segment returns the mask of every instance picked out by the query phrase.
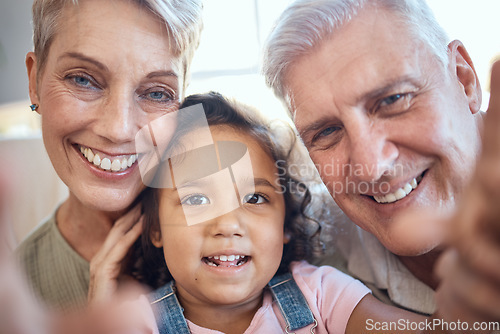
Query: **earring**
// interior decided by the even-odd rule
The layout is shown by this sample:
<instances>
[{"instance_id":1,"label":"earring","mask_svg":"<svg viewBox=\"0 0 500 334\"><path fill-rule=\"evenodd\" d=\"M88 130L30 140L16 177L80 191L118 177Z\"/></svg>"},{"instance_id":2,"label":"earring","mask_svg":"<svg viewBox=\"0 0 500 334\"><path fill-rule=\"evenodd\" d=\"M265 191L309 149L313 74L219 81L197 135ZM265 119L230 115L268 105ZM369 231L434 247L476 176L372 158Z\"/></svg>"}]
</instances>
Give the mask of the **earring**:
<instances>
[{"instance_id":1,"label":"earring","mask_svg":"<svg viewBox=\"0 0 500 334\"><path fill-rule=\"evenodd\" d=\"M38 104L32 104L31 106L30 104L31 111L36 111L38 107Z\"/></svg>"}]
</instances>

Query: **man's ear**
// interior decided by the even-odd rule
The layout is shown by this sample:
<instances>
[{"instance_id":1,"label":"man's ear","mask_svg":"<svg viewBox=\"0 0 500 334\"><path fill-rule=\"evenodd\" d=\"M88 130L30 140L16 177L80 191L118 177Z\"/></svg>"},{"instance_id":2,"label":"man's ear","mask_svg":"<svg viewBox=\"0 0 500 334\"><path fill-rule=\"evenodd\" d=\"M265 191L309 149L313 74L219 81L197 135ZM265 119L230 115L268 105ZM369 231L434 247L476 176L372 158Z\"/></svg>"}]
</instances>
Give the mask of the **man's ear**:
<instances>
[{"instance_id":1,"label":"man's ear","mask_svg":"<svg viewBox=\"0 0 500 334\"><path fill-rule=\"evenodd\" d=\"M39 104L39 100L37 90L37 59L34 52L27 53L25 62L29 81L29 93L30 99L32 104ZM36 111L39 113L38 108Z\"/></svg>"},{"instance_id":2,"label":"man's ear","mask_svg":"<svg viewBox=\"0 0 500 334\"><path fill-rule=\"evenodd\" d=\"M162 248L163 246L162 238L160 229L158 228L160 227L155 227L157 228L152 228L150 234L150 239L153 245L158 248Z\"/></svg>"},{"instance_id":3,"label":"man's ear","mask_svg":"<svg viewBox=\"0 0 500 334\"><path fill-rule=\"evenodd\" d=\"M448 49L450 58L450 66L453 66L458 80L462 87L468 101L470 110L474 114L480 110L482 99L482 94L479 81L472 61L464 45L459 40L454 40L448 45Z\"/></svg>"}]
</instances>

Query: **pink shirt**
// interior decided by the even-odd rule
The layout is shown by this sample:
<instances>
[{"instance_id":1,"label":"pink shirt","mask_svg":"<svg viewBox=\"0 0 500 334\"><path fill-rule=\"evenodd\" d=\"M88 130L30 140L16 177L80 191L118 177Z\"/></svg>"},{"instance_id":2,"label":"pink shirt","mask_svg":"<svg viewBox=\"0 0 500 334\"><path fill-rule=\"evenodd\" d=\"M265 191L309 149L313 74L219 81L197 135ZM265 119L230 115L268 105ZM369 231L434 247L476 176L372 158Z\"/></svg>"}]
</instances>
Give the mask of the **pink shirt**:
<instances>
[{"instance_id":1,"label":"pink shirt","mask_svg":"<svg viewBox=\"0 0 500 334\"><path fill-rule=\"evenodd\" d=\"M325 266L317 267L303 261L292 263L291 268L294 279L304 295L314 316L319 323L314 332L319 334L336 333L341 334L345 333L346 325L351 314L358 303L370 290L357 280L332 267ZM257 311L250 325L243 334L258 333L284 333L285 323L278 306L273 300L270 292L266 290L264 294L262 307ZM147 325L154 334L158 334L158 330L151 306L144 295L134 304L144 315ZM201 327L187 320L190 331L194 334L223 334L222 332ZM294 332L298 334L310 333L310 325Z\"/></svg>"}]
</instances>

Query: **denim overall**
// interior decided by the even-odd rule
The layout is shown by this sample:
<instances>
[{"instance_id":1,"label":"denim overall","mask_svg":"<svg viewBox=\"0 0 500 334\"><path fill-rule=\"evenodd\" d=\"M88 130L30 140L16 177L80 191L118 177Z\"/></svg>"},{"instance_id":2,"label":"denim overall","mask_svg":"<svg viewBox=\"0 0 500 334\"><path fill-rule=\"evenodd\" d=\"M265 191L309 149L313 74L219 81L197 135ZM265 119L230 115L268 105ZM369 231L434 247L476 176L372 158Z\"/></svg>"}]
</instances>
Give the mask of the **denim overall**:
<instances>
[{"instance_id":1,"label":"denim overall","mask_svg":"<svg viewBox=\"0 0 500 334\"><path fill-rule=\"evenodd\" d=\"M277 302L287 325L285 332L288 333L304 327L313 324L310 330L313 334L317 323L301 291L294 280L291 273L287 273L282 275L274 277L268 285L275 301ZM190 334L188 326L183 314L183 310L179 303L175 293L174 281L171 282L151 293L148 297L155 312L156 320L160 334Z\"/></svg>"}]
</instances>

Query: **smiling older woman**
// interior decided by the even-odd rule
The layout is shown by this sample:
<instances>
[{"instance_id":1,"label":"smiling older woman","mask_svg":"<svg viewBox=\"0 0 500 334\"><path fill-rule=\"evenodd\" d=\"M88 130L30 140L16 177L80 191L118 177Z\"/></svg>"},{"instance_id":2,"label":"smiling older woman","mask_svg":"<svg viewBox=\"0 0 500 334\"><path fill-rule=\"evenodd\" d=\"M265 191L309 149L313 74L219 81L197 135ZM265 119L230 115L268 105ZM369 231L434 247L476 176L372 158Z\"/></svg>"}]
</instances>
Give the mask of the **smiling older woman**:
<instances>
[{"instance_id":1,"label":"smiling older woman","mask_svg":"<svg viewBox=\"0 0 500 334\"><path fill-rule=\"evenodd\" d=\"M87 0L35 0L33 7L34 37L34 51L27 54L26 61L32 107L41 117L44 143L55 170L69 189L69 196L49 219L24 240L18 251L22 264L37 295L49 305L60 309L85 304L89 287L89 263L106 242L114 245L123 243L126 250L141 232L141 223L131 228L141 214L138 208L133 209L134 201L143 189L137 162L134 139L139 129L158 117L177 110L183 97L192 56L198 44L201 27L201 1L149 0L117 0L109 1ZM118 219L125 215L124 222L115 224Z\"/></svg>"}]
</instances>

